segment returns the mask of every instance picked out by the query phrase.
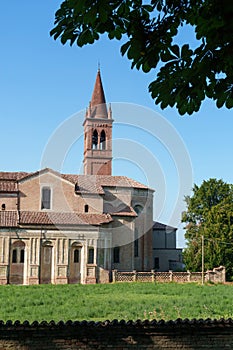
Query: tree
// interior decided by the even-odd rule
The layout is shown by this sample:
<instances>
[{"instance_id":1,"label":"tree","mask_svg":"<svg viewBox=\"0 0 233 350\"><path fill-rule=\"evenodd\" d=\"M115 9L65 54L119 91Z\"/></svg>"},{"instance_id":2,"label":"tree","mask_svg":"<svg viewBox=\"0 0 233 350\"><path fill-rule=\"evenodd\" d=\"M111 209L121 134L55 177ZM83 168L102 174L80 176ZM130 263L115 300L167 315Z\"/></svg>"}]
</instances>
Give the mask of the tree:
<instances>
[{"instance_id":1,"label":"tree","mask_svg":"<svg viewBox=\"0 0 233 350\"><path fill-rule=\"evenodd\" d=\"M233 277L233 190L232 185L226 183L221 180L211 179L203 182L200 187L194 185L192 197L188 196L185 198L187 205L187 210L183 215L182 221L186 223L186 230L185 237L187 241L187 246L184 251L184 262L187 268L192 271L201 271L201 236L204 236L204 245L205 269L210 269L222 265L226 267L227 278Z\"/></svg>"},{"instance_id":2,"label":"tree","mask_svg":"<svg viewBox=\"0 0 233 350\"><path fill-rule=\"evenodd\" d=\"M186 113L191 114L198 111L203 101L207 97L215 100L218 108L224 105L228 108L233 108L233 62L232 58L233 50L233 3L228 0L154 0L148 1L132 0L64 0L55 15L55 25L50 33L55 39L59 38L63 44L70 41L70 45L76 44L81 47L87 44L92 44L104 33L108 34L109 39L127 39L121 47L121 55L127 54L128 59L132 61L132 66L145 72L156 69L157 74L156 78L149 86L149 90L156 104L160 104L162 109L175 106L181 115ZM192 49L188 43L178 45L176 39L180 28L185 25L191 25L195 31L197 42L196 48Z\"/></svg>"}]
</instances>

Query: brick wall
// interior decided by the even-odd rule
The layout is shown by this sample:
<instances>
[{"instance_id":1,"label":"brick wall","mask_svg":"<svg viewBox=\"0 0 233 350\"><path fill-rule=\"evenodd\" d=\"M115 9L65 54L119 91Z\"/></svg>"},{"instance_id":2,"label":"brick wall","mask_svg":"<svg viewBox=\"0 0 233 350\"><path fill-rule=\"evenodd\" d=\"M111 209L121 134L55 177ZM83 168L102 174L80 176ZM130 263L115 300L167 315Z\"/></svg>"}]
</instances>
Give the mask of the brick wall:
<instances>
[{"instance_id":1,"label":"brick wall","mask_svg":"<svg viewBox=\"0 0 233 350\"><path fill-rule=\"evenodd\" d=\"M74 185L63 180L59 177L57 177L50 173L46 173L37 177L33 177L19 184L19 189L22 194L20 198L20 210L24 210L41 211L41 188L44 186L49 186L51 189L51 208L53 211L70 212L76 211L74 212L84 213L84 208L85 204L89 204L89 213L102 213L103 201L101 197L96 195L96 196L87 197L80 195L75 194L74 189ZM7 208L9 206L7 202ZM13 208L16 210L16 206Z\"/></svg>"},{"instance_id":2,"label":"brick wall","mask_svg":"<svg viewBox=\"0 0 233 350\"><path fill-rule=\"evenodd\" d=\"M62 321L56 324L53 322L48 323L44 322L40 323L34 322L31 324L25 322L21 324L17 322L13 324L9 321L6 323L0 323L0 350L6 350L10 349L25 350L67 350L82 349L86 350L97 349L101 350L108 349L126 350L131 349L153 350L168 349L220 349L224 348L233 349L233 319L223 320L183 320L179 320L173 321L145 321L127 322L123 321L101 322L96 323L92 322L67 322L65 325Z\"/></svg>"}]
</instances>

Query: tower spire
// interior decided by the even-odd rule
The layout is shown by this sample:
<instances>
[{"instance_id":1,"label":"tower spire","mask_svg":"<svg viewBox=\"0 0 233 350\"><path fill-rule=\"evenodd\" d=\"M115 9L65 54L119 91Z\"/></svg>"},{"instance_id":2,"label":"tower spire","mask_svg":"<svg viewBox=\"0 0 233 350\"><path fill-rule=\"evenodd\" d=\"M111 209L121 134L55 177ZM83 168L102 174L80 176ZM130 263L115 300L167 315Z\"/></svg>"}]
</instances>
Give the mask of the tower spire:
<instances>
[{"instance_id":1,"label":"tower spire","mask_svg":"<svg viewBox=\"0 0 233 350\"><path fill-rule=\"evenodd\" d=\"M98 67L98 70L94 87L90 104L91 109L92 113L91 112L91 117L98 118L108 118L108 114L107 112L105 96L103 88L103 86L101 78L100 70Z\"/></svg>"}]
</instances>

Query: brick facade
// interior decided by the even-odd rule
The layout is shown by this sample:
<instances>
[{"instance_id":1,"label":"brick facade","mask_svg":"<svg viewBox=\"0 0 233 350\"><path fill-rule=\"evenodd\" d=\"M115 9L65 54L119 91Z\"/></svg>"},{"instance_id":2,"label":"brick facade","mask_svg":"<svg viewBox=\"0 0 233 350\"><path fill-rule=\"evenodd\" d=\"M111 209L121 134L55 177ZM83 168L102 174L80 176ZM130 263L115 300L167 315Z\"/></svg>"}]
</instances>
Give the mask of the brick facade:
<instances>
[{"instance_id":1,"label":"brick facade","mask_svg":"<svg viewBox=\"0 0 233 350\"><path fill-rule=\"evenodd\" d=\"M98 71L91 101L84 118L84 175L66 174L61 174L51 169L44 169L32 173L18 172L0 172L0 284L12 283L17 284L60 283L104 283L111 278L111 270L116 268L121 271L131 271L136 268L145 271L153 269L152 263L153 190L129 178L122 176L112 176L112 126L113 122L111 106L107 110L100 72ZM137 254L135 254L135 240L137 240ZM116 259L116 250L118 255Z\"/></svg>"},{"instance_id":2,"label":"brick facade","mask_svg":"<svg viewBox=\"0 0 233 350\"><path fill-rule=\"evenodd\" d=\"M53 322L49 323L43 322L39 324L35 322L31 324L27 322L21 324L17 321L14 325L10 322L0 324L0 348L6 350L10 349L27 350L71 350L82 349L86 350L97 349L114 349L118 350L139 349L149 350L176 349L190 350L199 349L214 349L218 350L224 348L233 349L233 319L218 321L204 320L182 320L163 322L165 321L142 321L131 322L119 321L97 323L91 322L60 322L56 324Z\"/></svg>"},{"instance_id":3,"label":"brick facade","mask_svg":"<svg viewBox=\"0 0 233 350\"><path fill-rule=\"evenodd\" d=\"M4 204L4 210L0 210L0 283L34 284L43 283L89 283L98 282L102 283L106 281L106 275L110 275L111 270L116 268L122 271L131 271L138 268L143 271L150 270L152 266L151 250L152 230L153 222L152 218L153 198L153 192L146 187L125 177L72 175L59 174L49 169L45 169L40 172L25 175L16 181L17 195L8 192L2 195L1 199ZM42 209L42 188L50 188L50 209ZM119 261L114 262L114 247L119 247ZM136 257L134 244L136 231L138 242L138 254ZM22 242L23 252L16 250L13 245ZM79 261L74 262L74 249L78 250ZM142 208L141 214L137 214L132 206ZM92 261L89 261L89 249L93 249ZM8 200L14 208L14 210L8 210ZM99 268L106 270L105 274L99 272ZM0 177L4 178L7 174L1 173ZM13 254L17 255L14 262ZM17 175L11 173L12 178ZM71 276L76 273L77 277Z\"/></svg>"}]
</instances>

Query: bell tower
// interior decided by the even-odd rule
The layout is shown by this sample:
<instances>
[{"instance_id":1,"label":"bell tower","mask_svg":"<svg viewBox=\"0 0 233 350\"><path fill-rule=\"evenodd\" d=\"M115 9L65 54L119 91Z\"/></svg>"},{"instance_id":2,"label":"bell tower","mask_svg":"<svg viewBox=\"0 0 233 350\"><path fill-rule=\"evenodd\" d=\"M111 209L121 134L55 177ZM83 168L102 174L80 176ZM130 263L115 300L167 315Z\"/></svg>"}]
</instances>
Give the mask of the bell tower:
<instances>
[{"instance_id":1,"label":"bell tower","mask_svg":"<svg viewBox=\"0 0 233 350\"><path fill-rule=\"evenodd\" d=\"M107 109L103 87L100 73L100 69L98 69L97 75L91 100L87 109L85 119L83 124L84 128L84 175L111 175L112 171L112 123L113 123L111 107Z\"/></svg>"}]
</instances>

